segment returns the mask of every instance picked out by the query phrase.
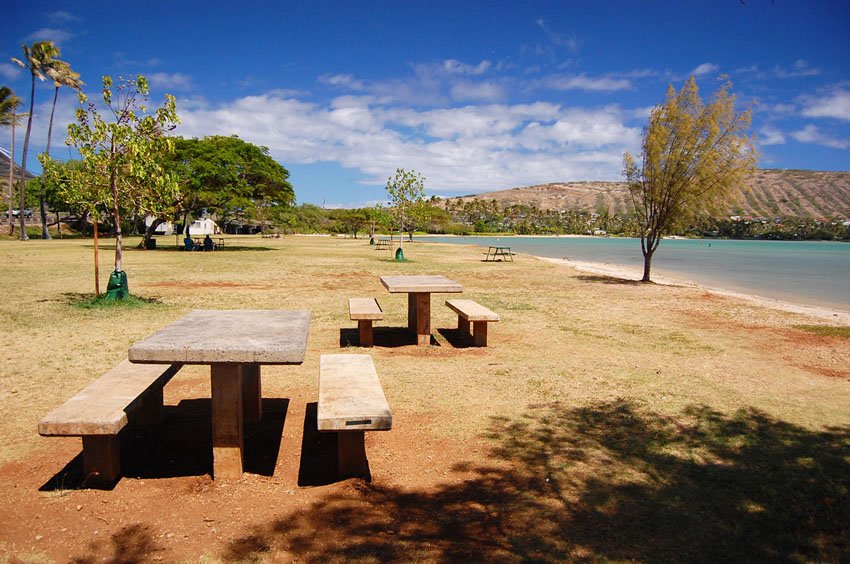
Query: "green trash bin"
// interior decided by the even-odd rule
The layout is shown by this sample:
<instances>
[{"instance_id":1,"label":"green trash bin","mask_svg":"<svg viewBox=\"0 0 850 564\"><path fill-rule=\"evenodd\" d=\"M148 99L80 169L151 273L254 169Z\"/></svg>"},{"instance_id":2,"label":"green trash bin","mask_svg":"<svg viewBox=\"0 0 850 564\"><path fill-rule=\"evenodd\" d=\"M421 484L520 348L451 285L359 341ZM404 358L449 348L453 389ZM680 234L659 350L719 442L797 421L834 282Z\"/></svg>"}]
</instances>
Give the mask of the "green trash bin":
<instances>
[{"instance_id":1,"label":"green trash bin","mask_svg":"<svg viewBox=\"0 0 850 564\"><path fill-rule=\"evenodd\" d=\"M395 254L395 260L401 262L405 261L403 250L400 246L396 251Z\"/></svg>"},{"instance_id":2,"label":"green trash bin","mask_svg":"<svg viewBox=\"0 0 850 564\"><path fill-rule=\"evenodd\" d=\"M110 276L107 288L106 297L107 300L118 299L125 299L129 294L128 285L126 273L123 271L115 270Z\"/></svg>"}]
</instances>

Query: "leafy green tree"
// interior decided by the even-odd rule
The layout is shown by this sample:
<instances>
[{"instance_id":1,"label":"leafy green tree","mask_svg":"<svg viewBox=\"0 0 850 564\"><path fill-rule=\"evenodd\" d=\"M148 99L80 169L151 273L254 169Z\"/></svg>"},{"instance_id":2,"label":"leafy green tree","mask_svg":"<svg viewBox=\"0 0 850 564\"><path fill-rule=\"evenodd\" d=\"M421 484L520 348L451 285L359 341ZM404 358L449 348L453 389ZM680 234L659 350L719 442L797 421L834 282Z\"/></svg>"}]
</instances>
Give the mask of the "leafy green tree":
<instances>
[{"instance_id":1,"label":"leafy green tree","mask_svg":"<svg viewBox=\"0 0 850 564\"><path fill-rule=\"evenodd\" d=\"M66 61L55 60L45 68L45 72L50 79L54 81L54 95L50 115L45 156L49 159L52 137L52 131L56 106L60 87L65 86L69 87L78 92L84 84L80 79L80 75L71 69L70 65ZM39 196L39 205L42 227L42 239L50 239L51 237L48 229L45 199L45 189L43 183L40 183Z\"/></svg>"},{"instance_id":2,"label":"leafy green tree","mask_svg":"<svg viewBox=\"0 0 850 564\"><path fill-rule=\"evenodd\" d=\"M30 71L31 77L31 85L30 106L24 143L22 151L22 161L20 177L21 195L20 209L24 209L25 195L26 169L28 150L34 112L35 82L36 78L44 82L46 69L55 64L60 52L53 42L47 41L36 42L30 47L25 44L21 46L24 54L23 60L12 57L12 62ZM28 238L25 227L25 220L24 215L20 214L20 220L21 240L27 240Z\"/></svg>"},{"instance_id":3,"label":"leafy green tree","mask_svg":"<svg viewBox=\"0 0 850 564\"><path fill-rule=\"evenodd\" d=\"M416 212L414 208L425 199L424 190L424 177L414 170L408 171L402 168L398 168L394 176L388 179L386 187L392 205L391 212L393 219L399 230L399 246L397 257L403 259L403 253L402 234L408 224L415 216Z\"/></svg>"},{"instance_id":4,"label":"leafy green tree","mask_svg":"<svg viewBox=\"0 0 850 564\"><path fill-rule=\"evenodd\" d=\"M174 97L167 93L165 103L151 114L147 113L145 103L149 92L147 80L140 75L133 80L123 78L115 87L110 76L103 76L102 98L108 115L114 117L114 121L106 121L84 94L79 93L80 107L76 110L77 123L69 124L66 144L76 147L82 158L82 167L71 175L69 182L61 184L64 200L86 206L94 214L98 203L108 203L116 243L114 272L123 274L121 213L123 208L156 215L165 206L176 198L177 184L175 176L162 167L162 155L173 149L173 140L164 134L178 123ZM44 162L49 171L50 159L45 157Z\"/></svg>"},{"instance_id":5,"label":"leafy green tree","mask_svg":"<svg viewBox=\"0 0 850 564\"><path fill-rule=\"evenodd\" d=\"M3 85L0 89L0 127L10 127L10 159L9 174L7 190L7 213L10 229L9 235L13 235L14 225L12 218L13 196L15 161L15 128L26 114L18 114L17 109L23 102L11 89Z\"/></svg>"},{"instance_id":6,"label":"leafy green tree","mask_svg":"<svg viewBox=\"0 0 850 564\"><path fill-rule=\"evenodd\" d=\"M744 182L756 164L756 155L751 138L747 134L750 124L750 111L736 112L729 82L720 87L705 104L700 97L695 80L692 75L678 92L670 85L662 104L653 109L643 135L640 163L629 153L624 154L624 172L636 212L644 258L643 282L650 282L652 258L664 235L673 229L692 220L701 213L712 210L729 198L730 194Z\"/></svg>"},{"instance_id":7,"label":"leafy green tree","mask_svg":"<svg viewBox=\"0 0 850 564\"><path fill-rule=\"evenodd\" d=\"M205 210L225 217L240 214L265 220L273 216L279 216L279 208L291 207L295 200L294 190L288 179L289 171L273 159L268 153L268 148L251 144L234 135L186 139L174 137L174 151L164 156L162 166L177 176L179 189L170 211L175 215L183 217L184 225L188 225L189 216ZM148 231L149 235L156 225L152 225ZM164 215L160 214L159 221L164 220Z\"/></svg>"}]
</instances>

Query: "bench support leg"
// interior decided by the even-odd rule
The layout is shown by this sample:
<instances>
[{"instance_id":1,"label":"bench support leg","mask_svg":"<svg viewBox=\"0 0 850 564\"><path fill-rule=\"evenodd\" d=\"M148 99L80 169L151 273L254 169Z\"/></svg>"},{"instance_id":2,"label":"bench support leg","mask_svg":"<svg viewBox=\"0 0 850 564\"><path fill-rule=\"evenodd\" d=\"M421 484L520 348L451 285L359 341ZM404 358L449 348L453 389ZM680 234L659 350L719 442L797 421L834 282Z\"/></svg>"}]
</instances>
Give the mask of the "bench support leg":
<instances>
[{"instance_id":1,"label":"bench support leg","mask_svg":"<svg viewBox=\"0 0 850 564\"><path fill-rule=\"evenodd\" d=\"M368 464L365 451L365 431L341 431L337 433L338 439L338 466L340 477L363 477L368 475Z\"/></svg>"},{"instance_id":2,"label":"bench support leg","mask_svg":"<svg viewBox=\"0 0 850 564\"><path fill-rule=\"evenodd\" d=\"M132 415L132 423L137 426L146 427L156 426L161 422L163 402L163 387L160 385L155 385L143 394L135 411Z\"/></svg>"},{"instance_id":3,"label":"bench support leg","mask_svg":"<svg viewBox=\"0 0 850 564\"><path fill-rule=\"evenodd\" d=\"M120 475L120 443L117 435L90 435L82 437L84 465L84 472L86 479L106 484L113 484Z\"/></svg>"},{"instance_id":4,"label":"bench support leg","mask_svg":"<svg viewBox=\"0 0 850 564\"><path fill-rule=\"evenodd\" d=\"M358 320L359 338L361 347L373 347L373 324L372 320Z\"/></svg>"},{"instance_id":5,"label":"bench support leg","mask_svg":"<svg viewBox=\"0 0 850 564\"><path fill-rule=\"evenodd\" d=\"M482 321L478 322L473 322L473 338L474 346L479 347L487 347L487 335L488 323Z\"/></svg>"},{"instance_id":6,"label":"bench support leg","mask_svg":"<svg viewBox=\"0 0 850 564\"><path fill-rule=\"evenodd\" d=\"M459 335L470 335L470 322L462 317L461 315L458 315L458 322L457 326Z\"/></svg>"},{"instance_id":7,"label":"bench support leg","mask_svg":"<svg viewBox=\"0 0 850 564\"><path fill-rule=\"evenodd\" d=\"M417 327L417 307L416 303L417 293L408 293L408 328L410 332L415 332Z\"/></svg>"},{"instance_id":8,"label":"bench support leg","mask_svg":"<svg viewBox=\"0 0 850 564\"><path fill-rule=\"evenodd\" d=\"M243 470L243 417L242 366L238 364L212 364L211 369L212 431L213 459L213 475L214 479L225 478L241 478Z\"/></svg>"},{"instance_id":9,"label":"bench support leg","mask_svg":"<svg viewBox=\"0 0 850 564\"><path fill-rule=\"evenodd\" d=\"M259 364L243 364L242 369L243 422L248 423L259 423L262 417L261 370Z\"/></svg>"}]
</instances>

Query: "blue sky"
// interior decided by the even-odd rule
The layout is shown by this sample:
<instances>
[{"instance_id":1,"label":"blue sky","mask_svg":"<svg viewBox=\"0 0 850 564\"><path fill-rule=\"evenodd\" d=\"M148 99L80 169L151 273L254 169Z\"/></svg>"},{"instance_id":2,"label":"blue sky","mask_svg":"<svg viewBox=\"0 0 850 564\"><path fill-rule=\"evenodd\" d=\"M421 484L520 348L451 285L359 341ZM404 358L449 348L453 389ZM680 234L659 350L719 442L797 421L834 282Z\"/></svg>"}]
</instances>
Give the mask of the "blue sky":
<instances>
[{"instance_id":1,"label":"blue sky","mask_svg":"<svg viewBox=\"0 0 850 564\"><path fill-rule=\"evenodd\" d=\"M29 76L12 65L9 58L21 56L20 44L50 38L86 83L86 91L96 98L102 75L149 77L155 102L168 92L176 96L182 123L176 133L188 137L230 133L263 146L290 171L298 202L331 206L359 206L384 201L386 180L400 166L425 175L428 195L450 196L557 181L620 180L623 151L637 152L649 109L660 102L669 83L678 88L693 73L705 97L717 88L723 75L732 80L740 109L751 108L762 167L850 171L850 3L846 0L508 1L455 1L143 2L50 2L30 0L0 17L0 81L28 99ZM33 150L44 150L52 84L37 87ZM60 140L77 104L75 95L63 91L57 111L57 158L70 156ZM8 132L2 132L0 145L8 147Z\"/></svg>"}]
</instances>

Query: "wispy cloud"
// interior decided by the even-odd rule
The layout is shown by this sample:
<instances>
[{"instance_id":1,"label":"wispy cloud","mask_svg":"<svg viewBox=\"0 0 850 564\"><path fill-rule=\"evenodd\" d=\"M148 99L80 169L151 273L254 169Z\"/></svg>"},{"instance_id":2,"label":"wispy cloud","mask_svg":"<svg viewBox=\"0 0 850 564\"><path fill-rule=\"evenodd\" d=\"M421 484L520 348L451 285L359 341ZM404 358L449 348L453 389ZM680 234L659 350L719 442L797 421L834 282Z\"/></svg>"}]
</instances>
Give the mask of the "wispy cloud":
<instances>
[{"instance_id":1,"label":"wispy cloud","mask_svg":"<svg viewBox=\"0 0 850 564\"><path fill-rule=\"evenodd\" d=\"M718 72L720 70L720 66L716 64L707 62L699 65L692 70L690 74L694 75L695 77L699 77Z\"/></svg>"},{"instance_id":2,"label":"wispy cloud","mask_svg":"<svg viewBox=\"0 0 850 564\"><path fill-rule=\"evenodd\" d=\"M815 144L832 148L843 149L850 147L850 140L846 139L841 139L822 132L819 128L812 124L808 124L803 129L791 133L792 137L799 142Z\"/></svg>"},{"instance_id":3,"label":"wispy cloud","mask_svg":"<svg viewBox=\"0 0 850 564\"><path fill-rule=\"evenodd\" d=\"M633 84L629 79L612 76L605 76L591 77L584 74L577 75L553 75L536 82L535 86L539 88L543 88L555 90L579 90L593 92L612 92L633 89Z\"/></svg>"},{"instance_id":4,"label":"wispy cloud","mask_svg":"<svg viewBox=\"0 0 850 564\"><path fill-rule=\"evenodd\" d=\"M759 129L758 143L763 146L777 145L786 143L786 139L784 133L776 127L769 125L765 125Z\"/></svg>"},{"instance_id":5,"label":"wispy cloud","mask_svg":"<svg viewBox=\"0 0 850 564\"><path fill-rule=\"evenodd\" d=\"M42 28L31 33L25 37L25 42L46 41L52 41L58 45L65 43L75 35L66 30L55 28Z\"/></svg>"},{"instance_id":6,"label":"wispy cloud","mask_svg":"<svg viewBox=\"0 0 850 564\"><path fill-rule=\"evenodd\" d=\"M773 73L778 78L793 78L815 76L820 75L821 73L820 69L811 67L807 61L803 60L797 60L790 69L788 69L778 66L774 67Z\"/></svg>"},{"instance_id":7,"label":"wispy cloud","mask_svg":"<svg viewBox=\"0 0 850 564\"><path fill-rule=\"evenodd\" d=\"M10 63L4 62L0 64L0 76L10 81L15 79L22 73L22 69L16 65Z\"/></svg>"},{"instance_id":8,"label":"wispy cloud","mask_svg":"<svg viewBox=\"0 0 850 564\"><path fill-rule=\"evenodd\" d=\"M802 98L804 106L801 114L807 117L826 118L832 118L850 122L850 90L843 88L838 88L822 96L809 96Z\"/></svg>"},{"instance_id":9,"label":"wispy cloud","mask_svg":"<svg viewBox=\"0 0 850 564\"><path fill-rule=\"evenodd\" d=\"M50 23L60 26L66 24L82 22L84 20L80 17L67 11L55 11L47 14L47 18Z\"/></svg>"},{"instance_id":10,"label":"wispy cloud","mask_svg":"<svg viewBox=\"0 0 850 564\"><path fill-rule=\"evenodd\" d=\"M129 58L125 52L120 51L112 52L113 65L120 68L132 67L153 68L160 66L162 63L161 59L155 58L142 59L140 60Z\"/></svg>"},{"instance_id":11,"label":"wispy cloud","mask_svg":"<svg viewBox=\"0 0 850 564\"><path fill-rule=\"evenodd\" d=\"M546 20L541 17L534 22L538 27L545 32L547 38L550 44L560 48L564 48L573 53L579 52L582 42L574 35L567 35L553 31Z\"/></svg>"},{"instance_id":12,"label":"wispy cloud","mask_svg":"<svg viewBox=\"0 0 850 564\"><path fill-rule=\"evenodd\" d=\"M193 81L188 75L181 73L171 73L157 72L146 75L150 86L161 89L170 89L184 91L192 89L193 85Z\"/></svg>"}]
</instances>

